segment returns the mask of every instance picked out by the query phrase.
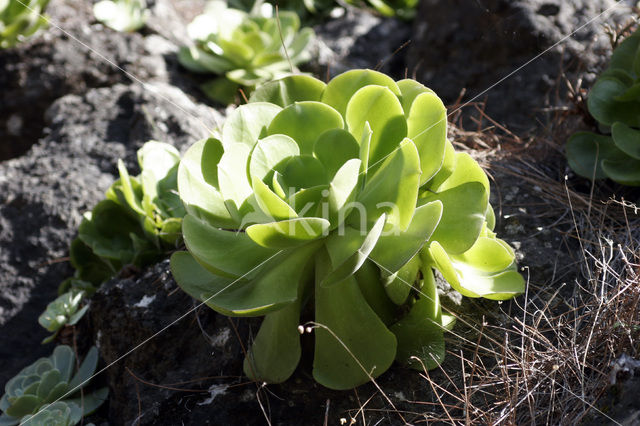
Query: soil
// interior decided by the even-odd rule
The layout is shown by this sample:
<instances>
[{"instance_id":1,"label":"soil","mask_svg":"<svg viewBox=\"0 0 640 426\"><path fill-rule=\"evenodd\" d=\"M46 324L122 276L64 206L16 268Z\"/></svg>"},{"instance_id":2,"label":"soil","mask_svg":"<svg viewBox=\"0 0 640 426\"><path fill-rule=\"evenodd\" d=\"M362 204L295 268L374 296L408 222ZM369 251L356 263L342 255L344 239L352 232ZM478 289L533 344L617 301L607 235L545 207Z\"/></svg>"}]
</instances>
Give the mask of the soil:
<instances>
[{"instance_id":1,"label":"soil","mask_svg":"<svg viewBox=\"0 0 640 426\"><path fill-rule=\"evenodd\" d=\"M112 31L93 20L90 2L79 0L51 0L48 12L54 25L36 37L0 54L0 388L23 367L51 351L51 346L39 344L47 334L37 323L37 317L56 295L59 283L73 273L66 256L84 212L92 208L115 178L117 159L122 158L130 170L136 170L135 151L148 139L169 142L182 151L223 122L226 108L207 101L197 87L203 78L191 76L178 66L174 53L186 42L185 24L202 9L203 2L149 1L152 14L146 29L128 35ZM451 138L478 158L492 175L492 201L498 215L498 234L518 250L518 259L529 281L540 287L575 283L583 279L577 240L568 237L574 230L566 219L566 202L552 198L550 186L532 184L530 164L560 189L567 174L570 187L588 194L589 185L571 175L551 133L588 126L564 89L564 80L574 83L581 78L587 88L605 62L611 47L602 22L614 26L628 19L630 0L563 43L564 36L613 5L614 0L517 0L423 0L413 24L349 8L345 16L314 26L318 35L315 59L306 68L320 76L334 75L351 68L377 67L397 78L412 75L435 90L454 110L461 102L487 101L481 109L516 133L500 132L501 141L485 147L452 131ZM117 278L102 286L91 302L91 309L78 328L78 344L85 347L93 343L99 347L105 372L99 379L111 387L110 399L93 420L98 424L306 424L351 424L416 424L442 417L439 394L416 372L395 365L376 381L348 392L329 391L312 381L308 355L290 380L281 385L255 384L242 376L243 352L260 321L229 319L197 305L174 284L166 260L133 276ZM512 330L521 311L520 300L497 305L489 302L466 300L460 306L448 305L483 324L484 319ZM632 377L608 392L607 411L615 421L638 418L640 411L637 400L638 382ZM452 383L464 376L458 359L450 354L442 369L428 373L435 383ZM491 125L470 105L462 110L459 123L481 128ZM493 84L548 48L544 55L498 85ZM450 338L449 351L473 355L473 350ZM476 329L461 326L457 332L473 342L480 339ZM564 126L551 126L560 111L570 111ZM596 413L593 422L604 422Z\"/></svg>"}]
</instances>

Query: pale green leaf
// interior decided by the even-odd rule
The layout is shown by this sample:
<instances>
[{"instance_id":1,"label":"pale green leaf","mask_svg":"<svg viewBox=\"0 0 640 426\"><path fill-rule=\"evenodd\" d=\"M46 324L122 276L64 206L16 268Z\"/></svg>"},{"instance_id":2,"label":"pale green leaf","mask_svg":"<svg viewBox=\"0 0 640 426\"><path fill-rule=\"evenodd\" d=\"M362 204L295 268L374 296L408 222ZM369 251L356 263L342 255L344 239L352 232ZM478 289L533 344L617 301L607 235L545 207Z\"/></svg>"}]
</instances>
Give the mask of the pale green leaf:
<instances>
[{"instance_id":1,"label":"pale green leaf","mask_svg":"<svg viewBox=\"0 0 640 426\"><path fill-rule=\"evenodd\" d=\"M194 255L203 266L214 273L232 277L239 277L251 271L275 253L275 251L261 247L252 241L246 233L240 232L221 230L211 226L190 215L186 215L183 222L183 230L185 243L190 252Z\"/></svg>"},{"instance_id":2,"label":"pale green leaf","mask_svg":"<svg viewBox=\"0 0 640 426\"><path fill-rule=\"evenodd\" d=\"M323 325L315 329L315 349L313 367L313 375L316 381L331 389L346 390L368 382L371 377L376 377L388 369L394 360L396 351L396 339L368 304L361 292L355 279L351 276L335 286L330 287L316 286L315 301L316 322ZM324 267L318 264L316 281L322 280Z\"/></svg>"},{"instance_id":3,"label":"pale green leaf","mask_svg":"<svg viewBox=\"0 0 640 426\"><path fill-rule=\"evenodd\" d=\"M330 225L328 221L322 218L306 217L261 224L256 224L249 226L246 230L246 234L254 241L261 246L276 249L280 249L294 247L322 237L326 235Z\"/></svg>"},{"instance_id":4,"label":"pale green leaf","mask_svg":"<svg viewBox=\"0 0 640 426\"><path fill-rule=\"evenodd\" d=\"M326 86L323 82L313 77L305 75L291 75L278 80L266 83L258 87L252 94L249 100L250 103L259 102L267 102L278 105L284 108L296 102L305 101L320 101L323 92Z\"/></svg>"},{"instance_id":5,"label":"pale green leaf","mask_svg":"<svg viewBox=\"0 0 640 426\"><path fill-rule=\"evenodd\" d=\"M348 277L352 276L363 264L375 246L382 232L386 219L384 213L369 231L347 227L331 234L327 239L325 245L331 261L331 271L320 284L326 286L330 286L340 282Z\"/></svg>"},{"instance_id":6,"label":"pale green leaf","mask_svg":"<svg viewBox=\"0 0 640 426\"><path fill-rule=\"evenodd\" d=\"M300 336L298 330L300 311L300 302L295 302L275 312L266 315L256 336L245 358L243 368L245 374L251 379L259 382L282 383L289 378L297 366L301 356Z\"/></svg>"},{"instance_id":7,"label":"pale green leaf","mask_svg":"<svg viewBox=\"0 0 640 426\"><path fill-rule=\"evenodd\" d=\"M402 231L406 230L410 223L415 209L420 177L420 164L417 149L411 140L405 139L393 153L387 157L373 176L367 178L367 183L358 197L358 201L364 206L368 221L373 222L383 213L387 213L387 221L391 227L395 227Z\"/></svg>"},{"instance_id":8,"label":"pale green leaf","mask_svg":"<svg viewBox=\"0 0 640 426\"><path fill-rule=\"evenodd\" d=\"M333 78L327 85L322 96L322 102L331 106L337 110L341 115L345 116L348 104L352 96L360 89L369 85L374 85L387 87L396 95L400 96L400 90L394 80L382 73L371 70L356 69L345 72Z\"/></svg>"},{"instance_id":9,"label":"pale green leaf","mask_svg":"<svg viewBox=\"0 0 640 426\"><path fill-rule=\"evenodd\" d=\"M291 137L284 135L271 135L259 140L253 149L249 161L249 174L251 178L257 178L263 180L267 180L271 178L271 173L276 170L282 171L288 158L300 155L300 150L297 144Z\"/></svg>"},{"instance_id":10,"label":"pale green leaf","mask_svg":"<svg viewBox=\"0 0 640 426\"><path fill-rule=\"evenodd\" d=\"M437 200L441 200L443 207L442 217L430 240L437 241L450 253L457 254L467 251L476 241L481 231L485 221L485 214L488 203L486 191L483 185L477 182L470 182L436 194L429 194L420 200L420 205Z\"/></svg>"},{"instance_id":11,"label":"pale green leaf","mask_svg":"<svg viewBox=\"0 0 640 426\"><path fill-rule=\"evenodd\" d=\"M386 87L371 85L358 90L350 99L347 106L345 116L348 129L356 140L361 140L368 130L364 124L368 122L372 132L369 149L368 168L377 169L380 165L398 146L407 135L407 123L398 97Z\"/></svg>"},{"instance_id":12,"label":"pale green leaf","mask_svg":"<svg viewBox=\"0 0 640 426\"><path fill-rule=\"evenodd\" d=\"M359 157L360 146L358 142L348 131L341 129L332 129L321 134L316 141L314 145L313 152L314 156L320 160L326 169L328 176L333 176L348 160Z\"/></svg>"},{"instance_id":13,"label":"pale green leaf","mask_svg":"<svg viewBox=\"0 0 640 426\"><path fill-rule=\"evenodd\" d=\"M390 328L398 340L398 347L396 355L396 360L413 368L419 370L436 368L445 358L445 350L441 310L436 284L432 273L429 269L425 274L422 292L407 315Z\"/></svg>"},{"instance_id":14,"label":"pale green leaf","mask_svg":"<svg viewBox=\"0 0 640 426\"><path fill-rule=\"evenodd\" d=\"M300 148L300 152L307 155L312 154L314 145L319 136L326 131L333 129L342 129L344 126L343 118L338 112L329 106L320 102L310 101L305 101L301 102L297 102L286 107L273 118L268 128L268 135L281 134L288 135L296 141Z\"/></svg>"},{"instance_id":15,"label":"pale green leaf","mask_svg":"<svg viewBox=\"0 0 640 426\"><path fill-rule=\"evenodd\" d=\"M421 185L432 179L441 168L445 155L447 132L447 114L445 106L437 95L431 92L426 92L417 96L412 103L407 119L407 136L415 143L419 153L422 173L421 178Z\"/></svg>"},{"instance_id":16,"label":"pale green leaf","mask_svg":"<svg viewBox=\"0 0 640 426\"><path fill-rule=\"evenodd\" d=\"M252 148L260 138L266 136L266 129L272 121L275 116L283 109L276 105L264 102L256 102L240 106L230 114L226 120L222 130L222 143L226 150L232 145L242 143Z\"/></svg>"}]
</instances>

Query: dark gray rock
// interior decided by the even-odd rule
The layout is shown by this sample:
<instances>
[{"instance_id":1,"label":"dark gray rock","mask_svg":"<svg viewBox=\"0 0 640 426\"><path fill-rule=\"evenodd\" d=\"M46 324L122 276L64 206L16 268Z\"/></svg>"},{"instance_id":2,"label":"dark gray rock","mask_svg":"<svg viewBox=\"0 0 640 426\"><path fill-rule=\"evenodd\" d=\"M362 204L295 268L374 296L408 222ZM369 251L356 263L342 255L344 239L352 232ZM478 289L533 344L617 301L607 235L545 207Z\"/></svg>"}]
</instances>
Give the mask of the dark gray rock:
<instances>
[{"instance_id":1,"label":"dark gray rock","mask_svg":"<svg viewBox=\"0 0 640 426\"><path fill-rule=\"evenodd\" d=\"M97 22L93 16L91 2L80 0L52 0L47 10L51 24L38 35L12 49L0 51L0 161L15 157L24 153L43 136L43 130L46 124L44 114L53 101L67 94L84 94L90 88L109 87L117 83L144 82L170 82L198 96L197 85L178 65L175 53L186 36L182 17L189 10L178 12L169 0L155 0L146 33L118 33Z\"/></svg>"},{"instance_id":2,"label":"dark gray rock","mask_svg":"<svg viewBox=\"0 0 640 426\"><path fill-rule=\"evenodd\" d=\"M380 69L382 71L401 78L404 74L406 49L402 49L395 53L410 38L411 32L411 23L401 20L376 16L365 10L354 8L347 8L346 12L338 18L329 20L314 27L317 35L317 40L314 47L314 58L310 66L321 77L326 75L328 70L331 77L351 69L362 68Z\"/></svg>"},{"instance_id":3,"label":"dark gray rock","mask_svg":"<svg viewBox=\"0 0 640 426\"><path fill-rule=\"evenodd\" d=\"M205 106L196 106L179 89L161 83L145 87L117 85L109 88L93 89L83 96L69 95L55 102L46 113L50 134L23 156L0 164L0 342L0 362L0 387L21 368L39 356L51 351L50 346L41 346L40 342L46 333L37 323L37 317L55 297L59 283L73 273L66 259L69 243L74 237L82 215L104 197L104 192L115 179L117 158L123 158L132 171L136 169L135 152L148 139L165 141L181 148L208 134L208 129L213 128L217 112Z\"/></svg>"},{"instance_id":4,"label":"dark gray rock","mask_svg":"<svg viewBox=\"0 0 640 426\"><path fill-rule=\"evenodd\" d=\"M631 20L630 1L623 1L617 6L614 0L573 0L569 1L551 0L423 0L420 5L408 58L409 72L434 90L449 104L455 102L463 89L467 90L461 101L487 102L486 110L490 116L507 125L513 130L531 130L539 125L536 119L547 107L556 105L556 87L563 93L564 85L560 79L564 70L573 82L580 71L587 84L595 78L595 72L604 64L611 50L609 39L604 30L604 25ZM598 18L601 13L610 8L610 12ZM521 67L539 55L542 56ZM578 29L570 38L564 39ZM561 94L559 100L567 98Z\"/></svg>"}]
</instances>

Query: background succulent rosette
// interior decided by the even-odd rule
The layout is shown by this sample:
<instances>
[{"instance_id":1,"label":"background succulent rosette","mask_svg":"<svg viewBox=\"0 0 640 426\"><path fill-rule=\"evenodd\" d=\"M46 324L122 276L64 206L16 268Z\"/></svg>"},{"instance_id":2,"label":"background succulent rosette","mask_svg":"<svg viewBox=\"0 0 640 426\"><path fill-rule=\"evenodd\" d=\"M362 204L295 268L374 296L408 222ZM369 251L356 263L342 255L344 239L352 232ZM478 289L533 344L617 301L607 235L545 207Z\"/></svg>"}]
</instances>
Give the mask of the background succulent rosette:
<instances>
[{"instance_id":1,"label":"background succulent rosette","mask_svg":"<svg viewBox=\"0 0 640 426\"><path fill-rule=\"evenodd\" d=\"M600 76L588 94L587 104L589 112L597 122L601 134L586 131L574 133L568 141L566 149L569 165L577 174L590 179L600 179L609 178L621 184L635 186L640 186L640 30L636 30L633 34L626 38L613 52L609 66Z\"/></svg>"},{"instance_id":2,"label":"background succulent rosette","mask_svg":"<svg viewBox=\"0 0 640 426\"><path fill-rule=\"evenodd\" d=\"M217 311L230 316L266 316L245 360L245 373L256 380L280 383L292 375L302 354L298 326L308 320L314 327L313 375L318 382L333 389L349 389L383 373L396 360L417 368L435 368L445 357L443 332L453 325L452 317L442 312L434 274L434 268L463 296L504 300L524 291L524 280L516 269L513 250L493 233L495 219L489 201L489 184L486 174L467 153L456 153L447 138L446 108L434 92L411 79L397 81L372 70L352 70L335 77L327 84L308 76L291 76L263 85L254 92L248 104L238 107L228 118L219 135L196 143L186 152L178 171L178 190L187 212L183 222L183 235L188 251L175 253L171 260L173 275L184 290Z\"/></svg>"}]
</instances>

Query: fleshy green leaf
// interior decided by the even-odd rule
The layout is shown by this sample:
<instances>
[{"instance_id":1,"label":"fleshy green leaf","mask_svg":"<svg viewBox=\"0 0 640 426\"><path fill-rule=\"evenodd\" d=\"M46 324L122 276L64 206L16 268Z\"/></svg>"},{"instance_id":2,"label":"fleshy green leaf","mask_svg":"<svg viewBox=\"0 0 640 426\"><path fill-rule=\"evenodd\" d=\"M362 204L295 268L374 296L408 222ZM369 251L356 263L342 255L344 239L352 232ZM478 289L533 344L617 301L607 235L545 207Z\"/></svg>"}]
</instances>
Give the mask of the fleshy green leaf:
<instances>
[{"instance_id":1,"label":"fleshy green leaf","mask_svg":"<svg viewBox=\"0 0 640 426\"><path fill-rule=\"evenodd\" d=\"M30 414L35 413L41 404L41 400L35 395L24 395L17 398L11 405L5 412L8 416L17 417L19 418Z\"/></svg>"},{"instance_id":2,"label":"fleshy green leaf","mask_svg":"<svg viewBox=\"0 0 640 426\"><path fill-rule=\"evenodd\" d=\"M602 168L609 178L621 184L632 186L640 186L640 160L628 157L618 160L603 159L602 163Z\"/></svg>"},{"instance_id":3,"label":"fleshy green leaf","mask_svg":"<svg viewBox=\"0 0 640 426\"><path fill-rule=\"evenodd\" d=\"M310 188L321 185L327 184L329 180L325 169L320 160L310 155L300 155L302 156L293 157L288 160L284 166L282 172L282 179L285 184L296 191L305 188Z\"/></svg>"},{"instance_id":4,"label":"fleshy green leaf","mask_svg":"<svg viewBox=\"0 0 640 426\"><path fill-rule=\"evenodd\" d=\"M75 403L77 406L82 408L82 415L86 416L92 413L105 402L108 398L109 389L105 387L90 393L85 393L83 397L73 398L64 400L69 403Z\"/></svg>"},{"instance_id":5,"label":"fleshy green leaf","mask_svg":"<svg viewBox=\"0 0 640 426\"><path fill-rule=\"evenodd\" d=\"M331 263L332 270L325 278L321 285L328 286L338 283L354 274L363 264L375 246L382 232L387 217L383 214L367 234L364 230L358 230L348 227L336 233L332 233L326 240L326 247Z\"/></svg>"},{"instance_id":6,"label":"fleshy green leaf","mask_svg":"<svg viewBox=\"0 0 640 426\"><path fill-rule=\"evenodd\" d=\"M397 305L401 305L405 303L415 283L421 264L420 258L418 256L414 256L398 270L395 272L391 273L391 271L385 268L381 268L382 282L386 293L390 300Z\"/></svg>"},{"instance_id":7,"label":"fleshy green leaf","mask_svg":"<svg viewBox=\"0 0 640 426\"><path fill-rule=\"evenodd\" d=\"M465 183L474 182L478 182L483 185L487 195L490 194L490 187L487 175L477 162L468 154L463 152L455 153L455 164L453 172L442 184L438 189L439 192L454 188Z\"/></svg>"},{"instance_id":8,"label":"fleshy green leaf","mask_svg":"<svg viewBox=\"0 0 640 426\"><path fill-rule=\"evenodd\" d=\"M375 174L368 179L364 188L358 198L366 210L366 214L369 222L373 222L383 213L387 213L387 222L393 227L401 231L406 230L410 223L414 213L420 178L420 164L417 149L411 140L405 139L395 151L387 157Z\"/></svg>"},{"instance_id":9,"label":"fleshy green leaf","mask_svg":"<svg viewBox=\"0 0 640 426\"><path fill-rule=\"evenodd\" d=\"M354 94L360 89L368 85L375 85L387 87L396 95L400 96L401 94L397 84L391 78L380 72L369 70L356 69L345 72L333 78L327 85L322 96L322 102L334 107L341 115L346 116L347 105Z\"/></svg>"},{"instance_id":10,"label":"fleshy green leaf","mask_svg":"<svg viewBox=\"0 0 640 426\"><path fill-rule=\"evenodd\" d=\"M61 375L61 382L68 382L71 378L72 373L75 366L75 355L73 351L69 346L65 345L61 345L56 347L53 352L52 356L50 358L54 365L56 369L60 371Z\"/></svg>"},{"instance_id":11,"label":"fleshy green leaf","mask_svg":"<svg viewBox=\"0 0 640 426\"><path fill-rule=\"evenodd\" d=\"M326 169L328 176L333 176L348 160L360 157L359 156L360 147L358 142L348 131L341 129L332 129L321 134L316 141L314 145L313 152L314 156L320 160Z\"/></svg>"},{"instance_id":12,"label":"fleshy green leaf","mask_svg":"<svg viewBox=\"0 0 640 426\"><path fill-rule=\"evenodd\" d=\"M605 125L611 126L615 122L619 121L634 127L640 127L640 102L621 102L614 99L622 95L628 90L628 86L619 80L615 78L605 76L598 79L589 93L587 102L589 111L594 118L599 122Z\"/></svg>"},{"instance_id":13,"label":"fleshy green leaf","mask_svg":"<svg viewBox=\"0 0 640 426\"><path fill-rule=\"evenodd\" d=\"M445 145L445 149L443 161L440 169L433 178L426 183L425 186L433 191L437 191L437 190L443 182L447 180L454 170L456 162L456 153L454 148L450 141L446 139Z\"/></svg>"},{"instance_id":14,"label":"fleshy green leaf","mask_svg":"<svg viewBox=\"0 0 640 426\"><path fill-rule=\"evenodd\" d=\"M397 233L393 232L383 233L374 249L371 253L371 259L387 271L391 273L396 272L418 253L431 236L441 220L443 207L441 202L436 200L421 206L415 209L414 215L409 226L405 232Z\"/></svg>"},{"instance_id":15,"label":"fleshy green leaf","mask_svg":"<svg viewBox=\"0 0 640 426\"><path fill-rule=\"evenodd\" d=\"M342 224L352 208L351 204L357 196L359 179L359 175L361 164L360 160L356 159L352 159L345 162L335 175L329 186L328 204L329 215L330 221L334 228Z\"/></svg>"},{"instance_id":16,"label":"fleshy green leaf","mask_svg":"<svg viewBox=\"0 0 640 426\"><path fill-rule=\"evenodd\" d=\"M602 161L610 159L619 160L625 157L623 152L616 147L613 140L610 136L599 135L591 132L578 132L571 136L567 143L566 148L567 157L570 167L579 175L591 179L602 179L608 177L602 167Z\"/></svg>"},{"instance_id":17,"label":"fleshy green leaf","mask_svg":"<svg viewBox=\"0 0 640 426\"><path fill-rule=\"evenodd\" d=\"M301 355L300 336L298 330L300 311L300 304L295 302L275 312L266 315L258 332L244 360L244 373L253 380L271 383L281 383L287 380L296 369Z\"/></svg>"},{"instance_id":18,"label":"fleshy green leaf","mask_svg":"<svg viewBox=\"0 0 640 426\"><path fill-rule=\"evenodd\" d=\"M141 204L141 200L138 196L134 191L132 184L132 179L129 175L127 170L122 160L118 160L117 165L120 177L120 189L121 189L125 199L128 206L137 213L144 216L145 212Z\"/></svg>"},{"instance_id":19,"label":"fleshy green leaf","mask_svg":"<svg viewBox=\"0 0 640 426\"><path fill-rule=\"evenodd\" d=\"M48 396L50 392L57 384L61 382L61 375L59 370L54 369L49 371L42 376L36 392L37 397L44 400ZM45 401L48 402L53 402L51 401Z\"/></svg>"},{"instance_id":20,"label":"fleshy green leaf","mask_svg":"<svg viewBox=\"0 0 640 426\"><path fill-rule=\"evenodd\" d=\"M348 129L356 140L361 140L366 132L365 123L369 123L372 133L369 149L368 166L375 171L388 156L397 149L399 144L407 135L407 123L398 97L388 87L374 86L367 86L357 91L348 102L345 115Z\"/></svg>"},{"instance_id":21,"label":"fleshy green leaf","mask_svg":"<svg viewBox=\"0 0 640 426\"><path fill-rule=\"evenodd\" d=\"M634 60L640 44L640 32L635 32L620 43L613 51L609 67L611 69L619 69L627 71L633 69Z\"/></svg>"},{"instance_id":22,"label":"fleshy green leaf","mask_svg":"<svg viewBox=\"0 0 640 426\"><path fill-rule=\"evenodd\" d=\"M321 216L318 210L320 209L320 204L329 192L329 185L319 185L308 188L302 189L292 195L289 199L289 204L292 206L299 216L304 217L310 217Z\"/></svg>"},{"instance_id":23,"label":"fleshy green leaf","mask_svg":"<svg viewBox=\"0 0 640 426\"><path fill-rule=\"evenodd\" d=\"M523 278L514 268L510 268L492 273L488 273L479 268L475 264L469 263L450 257L438 242L434 241L430 247L429 252L437 268L452 287L466 297L482 297L495 300L506 300L524 292L525 283ZM493 252L485 252L483 257L487 258L493 256Z\"/></svg>"},{"instance_id":24,"label":"fleshy green leaf","mask_svg":"<svg viewBox=\"0 0 640 426\"><path fill-rule=\"evenodd\" d=\"M367 382L372 377L376 377L386 371L392 363L396 352L396 339L368 304L361 292L355 279L351 277L330 288L316 285L316 322L323 326L315 329L315 350L313 366L313 375L316 381L331 389L343 390L352 388ZM327 266L317 265L317 281L322 280L322 274Z\"/></svg>"},{"instance_id":25,"label":"fleshy green leaf","mask_svg":"<svg viewBox=\"0 0 640 426\"><path fill-rule=\"evenodd\" d=\"M299 156L300 150L297 144L291 137L284 135L272 135L259 140L252 151L249 161L249 174L251 178L257 178L263 180L267 180L271 177L271 173L276 170L282 171L288 159L295 156Z\"/></svg>"},{"instance_id":26,"label":"fleshy green leaf","mask_svg":"<svg viewBox=\"0 0 640 426\"><path fill-rule=\"evenodd\" d=\"M221 56L203 51L194 46L190 47L181 47L178 53L178 60L181 65L188 70L197 73L212 73L221 74L233 68L233 63Z\"/></svg>"},{"instance_id":27,"label":"fleshy green leaf","mask_svg":"<svg viewBox=\"0 0 640 426\"><path fill-rule=\"evenodd\" d=\"M632 128L620 122L615 122L612 127L612 134L613 140L616 146L627 155L636 159L640 159L640 131Z\"/></svg>"},{"instance_id":28,"label":"fleshy green leaf","mask_svg":"<svg viewBox=\"0 0 640 426\"><path fill-rule=\"evenodd\" d=\"M241 221L242 218L238 217L238 211L243 204L252 194L252 189L247 174L247 164L251 150L247 144L237 143L226 147L218 165L218 177L220 188L220 192L232 217L237 221Z\"/></svg>"},{"instance_id":29,"label":"fleshy green leaf","mask_svg":"<svg viewBox=\"0 0 640 426\"><path fill-rule=\"evenodd\" d=\"M261 246L269 248L280 249L294 247L324 236L330 225L326 219L310 217L304 217L262 224L257 224L249 226L246 230L246 234L254 241Z\"/></svg>"},{"instance_id":30,"label":"fleshy green leaf","mask_svg":"<svg viewBox=\"0 0 640 426\"><path fill-rule=\"evenodd\" d=\"M278 80L269 82L258 87L252 94L249 100L250 103L259 102L267 102L278 105L284 108L296 102L307 101L320 101L323 92L326 86L323 82L313 77L305 75L291 75Z\"/></svg>"},{"instance_id":31,"label":"fleshy green leaf","mask_svg":"<svg viewBox=\"0 0 640 426\"><path fill-rule=\"evenodd\" d=\"M258 203L261 209L274 220L283 220L296 218L297 216L296 212L281 198L276 194L265 184L259 178L253 177L253 189Z\"/></svg>"},{"instance_id":32,"label":"fleshy green leaf","mask_svg":"<svg viewBox=\"0 0 640 426\"><path fill-rule=\"evenodd\" d=\"M229 115L225 122L222 132L222 143L226 151L231 145L241 143L246 145L251 149L259 139L266 136L266 128L273 119L283 108L276 105L264 102L257 102L240 106Z\"/></svg>"},{"instance_id":33,"label":"fleshy green leaf","mask_svg":"<svg viewBox=\"0 0 640 426\"><path fill-rule=\"evenodd\" d=\"M78 370L69 384L69 388L72 389L78 386L83 387L92 376L96 369L98 361L98 350L96 346L92 346L86 355L83 361Z\"/></svg>"},{"instance_id":34,"label":"fleshy green leaf","mask_svg":"<svg viewBox=\"0 0 640 426\"><path fill-rule=\"evenodd\" d=\"M320 102L308 101L297 102L286 107L273 118L268 128L268 135L281 134L289 136L295 140L299 146L301 154L306 155L312 154L315 141L317 140L319 135L331 129L342 129L344 126L343 118L338 112L329 106Z\"/></svg>"},{"instance_id":35,"label":"fleshy green leaf","mask_svg":"<svg viewBox=\"0 0 640 426\"><path fill-rule=\"evenodd\" d=\"M390 300L385 291L380 278L380 272L373 262L367 259L360 269L355 272L354 277L364 298L373 310L387 326L395 322L397 312L397 306Z\"/></svg>"},{"instance_id":36,"label":"fleshy green leaf","mask_svg":"<svg viewBox=\"0 0 640 426\"><path fill-rule=\"evenodd\" d=\"M126 264L134 261L135 254L130 235L140 235L141 237L142 232L137 221L127 214L127 212L119 205L110 200L103 200L97 204L92 211L90 216L91 220L83 220L78 230L80 240L91 248L94 254L103 258L116 260Z\"/></svg>"},{"instance_id":37,"label":"fleshy green leaf","mask_svg":"<svg viewBox=\"0 0 640 426\"><path fill-rule=\"evenodd\" d=\"M230 277L238 277L249 272L276 252L273 250L264 248L252 241L246 233L216 229L190 215L186 215L183 221L183 230L185 243L188 249L203 266L214 273Z\"/></svg>"},{"instance_id":38,"label":"fleshy green leaf","mask_svg":"<svg viewBox=\"0 0 640 426\"><path fill-rule=\"evenodd\" d=\"M441 168L444 160L447 136L447 114L445 106L435 93L427 92L417 95L412 104L407 119L408 130L407 135L415 144L419 153L422 173L421 178L421 185L427 182L435 176Z\"/></svg>"},{"instance_id":39,"label":"fleshy green leaf","mask_svg":"<svg viewBox=\"0 0 640 426\"><path fill-rule=\"evenodd\" d=\"M398 340L398 347L396 355L396 360L413 368L419 370L436 368L444 359L445 353L441 309L436 285L432 271L426 270L421 294L411 308L408 315L399 321L390 328ZM417 357L420 361L412 358Z\"/></svg>"},{"instance_id":40,"label":"fleshy green leaf","mask_svg":"<svg viewBox=\"0 0 640 426\"><path fill-rule=\"evenodd\" d=\"M262 264L257 270L254 278L247 281L239 279L234 280L213 275L197 263L193 257L187 252L178 252L173 254L171 258L172 273L180 287L191 296L204 302L213 309L223 314L231 316L257 316L276 311L293 302L297 299L300 285L304 283L307 278L309 261L318 248L318 244L312 243L291 251L283 252L273 256Z\"/></svg>"},{"instance_id":41,"label":"fleshy green leaf","mask_svg":"<svg viewBox=\"0 0 640 426\"><path fill-rule=\"evenodd\" d=\"M433 91L415 80L411 79L404 79L397 82L398 87L401 92L401 103L406 117L408 118L410 111L412 105L416 97L424 93L434 93Z\"/></svg>"},{"instance_id":42,"label":"fleshy green leaf","mask_svg":"<svg viewBox=\"0 0 640 426\"><path fill-rule=\"evenodd\" d=\"M205 220L216 226L233 227L235 223L225 206L223 198L218 189L217 166L223 153L222 143L216 139L212 138L197 142L191 146L182 159L178 171L178 191L188 213L200 219Z\"/></svg>"},{"instance_id":43,"label":"fleshy green leaf","mask_svg":"<svg viewBox=\"0 0 640 426\"><path fill-rule=\"evenodd\" d=\"M442 201L443 208L442 217L431 238L432 241L438 241L447 252L455 254L465 252L474 244L478 237L485 221L485 214L488 203L487 196L484 186L477 182L470 182L436 194L429 194L420 200L421 204L438 200Z\"/></svg>"},{"instance_id":44,"label":"fleshy green leaf","mask_svg":"<svg viewBox=\"0 0 640 426\"><path fill-rule=\"evenodd\" d=\"M484 272L494 272L501 271L509 267L515 259L515 253L508 245L501 240L485 237L479 237L475 244L467 251L459 255L451 256L458 261L472 265L477 269Z\"/></svg>"}]
</instances>

